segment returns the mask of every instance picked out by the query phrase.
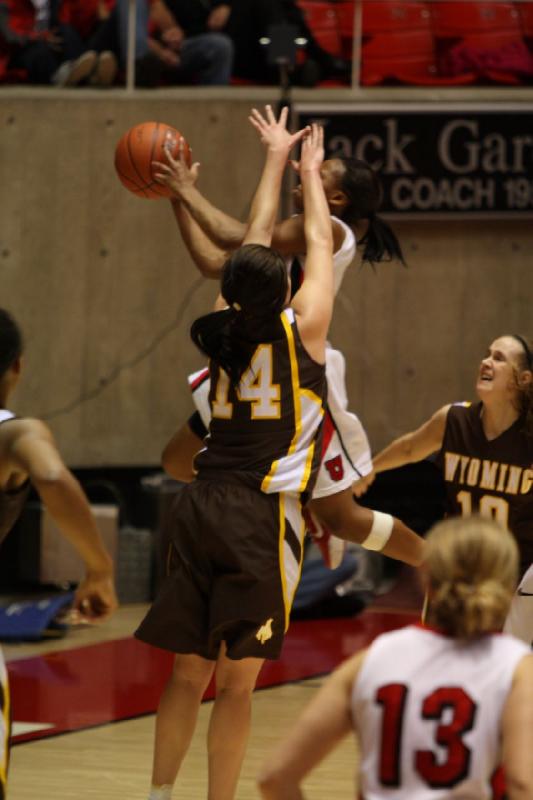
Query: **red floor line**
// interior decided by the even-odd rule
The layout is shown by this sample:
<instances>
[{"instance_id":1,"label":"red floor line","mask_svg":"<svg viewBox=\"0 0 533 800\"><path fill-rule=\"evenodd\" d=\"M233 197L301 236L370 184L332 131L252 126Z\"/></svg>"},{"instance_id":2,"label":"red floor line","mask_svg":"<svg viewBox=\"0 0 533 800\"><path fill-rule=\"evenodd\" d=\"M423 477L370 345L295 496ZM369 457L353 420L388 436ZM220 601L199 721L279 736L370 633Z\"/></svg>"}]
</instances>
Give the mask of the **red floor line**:
<instances>
[{"instance_id":1,"label":"red floor line","mask_svg":"<svg viewBox=\"0 0 533 800\"><path fill-rule=\"evenodd\" d=\"M13 743L17 744L155 713L161 692L172 668L172 654L146 645L132 638L128 638L11 662L8 666L13 716L14 721L50 724L50 729L13 736ZM266 688L329 673L346 657L368 645L378 634L416 621L418 615L411 613L392 613L374 610L352 618L317 620L292 623L286 638L281 657L278 661L265 663L258 681L258 688ZM213 698L214 690L212 684L206 692L205 699Z\"/></svg>"}]
</instances>

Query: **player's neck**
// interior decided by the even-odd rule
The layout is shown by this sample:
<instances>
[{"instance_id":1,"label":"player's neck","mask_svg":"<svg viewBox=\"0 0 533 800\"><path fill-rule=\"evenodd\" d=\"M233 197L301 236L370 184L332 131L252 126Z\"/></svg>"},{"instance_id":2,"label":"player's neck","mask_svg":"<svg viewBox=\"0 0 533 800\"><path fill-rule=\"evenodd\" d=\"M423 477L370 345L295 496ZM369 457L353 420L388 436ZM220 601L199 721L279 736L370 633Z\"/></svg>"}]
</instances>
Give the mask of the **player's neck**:
<instances>
[{"instance_id":1,"label":"player's neck","mask_svg":"<svg viewBox=\"0 0 533 800\"><path fill-rule=\"evenodd\" d=\"M519 416L519 412L506 400L499 402L483 403L481 411L481 421L484 432L487 439L491 440L496 438L513 425Z\"/></svg>"}]
</instances>

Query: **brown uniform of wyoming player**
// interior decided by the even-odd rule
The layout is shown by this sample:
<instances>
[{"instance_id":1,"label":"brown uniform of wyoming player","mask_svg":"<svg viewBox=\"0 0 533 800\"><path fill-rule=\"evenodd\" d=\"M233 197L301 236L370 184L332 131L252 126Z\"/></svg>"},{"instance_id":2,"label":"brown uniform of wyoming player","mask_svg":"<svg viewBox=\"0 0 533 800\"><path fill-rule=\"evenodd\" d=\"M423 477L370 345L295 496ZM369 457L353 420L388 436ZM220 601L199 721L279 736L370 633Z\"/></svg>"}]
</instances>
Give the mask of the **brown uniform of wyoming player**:
<instances>
[{"instance_id":1,"label":"brown uniform of wyoming player","mask_svg":"<svg viewBox=\"0 0 533 800\"><path fill-rule=\"evenodd\" d=\"M304 529L301 511L302 496L311 488L319 451L325 389L325 343L333 305L333 283L331 229L319 171L323 158L323 131L315 125L302 145L301 167L307 204L305 226L308 249L309 278L286 307L291 291L283 258L269 247L277 210L282 177L290 148L305 132L292 135L286 130L287 108L277 123L269 106L266 120L255 110L251 119L267 148L265 166L252 205L249 228L244 244L226 261L221 281L221 294L228 307L196 320L191 330L192 339L210 359L213 418L211 434L197 460L198 478L182 489L177 500L168 576L136 636L177 653L173 673L164 691L157 715L151 798L168 798L190 741L203 694L214 672L217 688L208 737L209 798L229 800L234 796L249 731L251 696L263 659L279 655L301 564Z\"/></svg>"},{"instance_id":2,"label":"brown uniform of wyoming player","mask_svg":"<svg viewBox=\"0 0 533 800\"><path fill-rule=\"evenodd\" d=\"M520 553L521 580L504 629L529 643L533 643L533 360L529 343L519 335L504 335L493 341L480 365L476 387L479 403L459 403L443 407L418 429L397 439L375 457L374 465L377 472L419 460L438 451L437 462L441 467L445 482L447 515L469 516L474 513L495 518L510 529L516 538Z\"/></svg>"}]
</instances>

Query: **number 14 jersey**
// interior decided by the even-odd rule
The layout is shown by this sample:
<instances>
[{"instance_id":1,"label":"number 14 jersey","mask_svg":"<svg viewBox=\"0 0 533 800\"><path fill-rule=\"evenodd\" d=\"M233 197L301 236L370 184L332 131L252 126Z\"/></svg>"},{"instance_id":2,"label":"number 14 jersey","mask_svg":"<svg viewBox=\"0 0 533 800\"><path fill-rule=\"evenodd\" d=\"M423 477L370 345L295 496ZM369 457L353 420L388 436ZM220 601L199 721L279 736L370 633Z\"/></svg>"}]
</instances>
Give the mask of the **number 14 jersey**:
<instances>
[{"instance_id":1,"label":"number 14 jersey","mask_svg":"<svg viewBox=\"0 0 533 800\"><path fill-rule=\"evenodd\" d=\"M321 453L321 432L326 388L325 365L316 363L307 353L300 338L294 311L289 307L280 315L277 333L268 342L258 342L249 366L243 373L238 387L232 386L226 373L211 362L209 403L211 411L211 421L205 449L196 456L195 463L199 479L234 480L267 493L284 492L305 495L312 490Z\"/></svg>"}]
</instances>

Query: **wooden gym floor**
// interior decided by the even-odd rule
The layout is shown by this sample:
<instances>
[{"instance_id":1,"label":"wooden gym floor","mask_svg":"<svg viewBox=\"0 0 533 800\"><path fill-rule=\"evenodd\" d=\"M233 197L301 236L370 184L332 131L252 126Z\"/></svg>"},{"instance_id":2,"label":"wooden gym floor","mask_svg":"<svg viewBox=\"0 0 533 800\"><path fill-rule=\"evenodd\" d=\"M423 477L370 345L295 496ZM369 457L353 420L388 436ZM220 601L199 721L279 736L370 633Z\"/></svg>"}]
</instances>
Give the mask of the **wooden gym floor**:
<instances>
[{"instance_id":1,"label":"wooden gym floor","mask_svg":"<svg viewBox=\"0 0 533 800\"><path fill-rule=\"evenodd\" d=\"M161 689L171 666L171 656L136 641L130 636L145 612L145 605L122 606L112 619L101 627L72 629L65 639L29 645L4 645L3 649L10 676L14 727L9 778L9 800L128 800L146 800L151 768L154 713ZM329 673L343 658L367 645L379 633L408 624L418 618L419 598L408 571L393 590L357 617L292 623L280 661L264 666L254 698L252 732L236 800L256 799L255 776L269 752ZM357 755L355 743L347 739L310 778L305 789L310 800L353 798ZM206 796L206 774L205 739L211 703L207 698L202 706L194 739L175 788L173 797L200 800ZM211 688L205 698L213 697Z\"/></svg>"}]
</instances>

